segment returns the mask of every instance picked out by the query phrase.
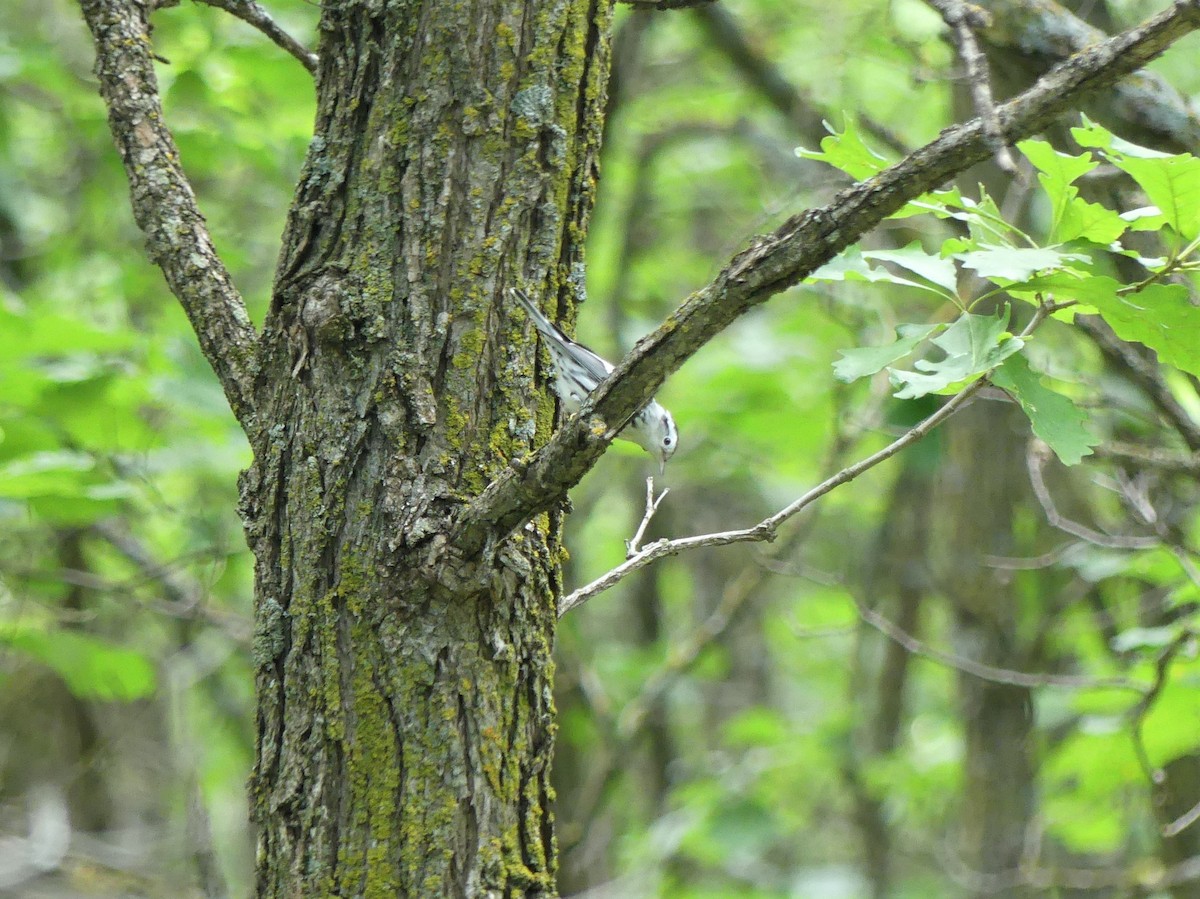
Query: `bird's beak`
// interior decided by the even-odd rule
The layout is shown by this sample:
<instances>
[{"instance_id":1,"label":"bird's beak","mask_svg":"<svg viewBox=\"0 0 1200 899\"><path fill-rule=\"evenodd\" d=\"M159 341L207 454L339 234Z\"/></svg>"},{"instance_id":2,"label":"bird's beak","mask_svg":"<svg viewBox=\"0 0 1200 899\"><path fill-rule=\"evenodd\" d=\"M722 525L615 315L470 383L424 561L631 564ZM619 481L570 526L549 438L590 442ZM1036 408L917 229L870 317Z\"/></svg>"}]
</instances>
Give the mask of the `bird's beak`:
<instances>
[{"instance_id":1,"label":"bird's beak","mask_svg":"<svg viewBox=\"0 0 1200 899\"><path fill-rule=\"evenodd\" d=\"M660 458L660 476L665 476L665 472L666 458Z\"/></svg>"}]
</instances>

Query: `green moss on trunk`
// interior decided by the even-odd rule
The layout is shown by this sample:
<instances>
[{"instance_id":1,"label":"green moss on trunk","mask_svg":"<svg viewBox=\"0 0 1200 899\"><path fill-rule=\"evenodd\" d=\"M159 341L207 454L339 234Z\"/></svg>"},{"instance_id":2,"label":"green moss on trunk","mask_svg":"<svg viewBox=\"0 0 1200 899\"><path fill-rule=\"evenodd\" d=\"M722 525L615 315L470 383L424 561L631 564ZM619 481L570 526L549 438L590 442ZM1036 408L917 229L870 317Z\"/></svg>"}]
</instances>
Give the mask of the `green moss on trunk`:
<instances>
[{"instance_id":1,"label":"green moss on trunk","mask_svg":"<svg viewBox=\"0 0 1200 899\"><path fill-rule=\"evenodd\" d=\"M532 332L505 300L506 287L517 282L557 289L582 268L581 243L592 201L608 59L609 4L596 2L331 3L324 7L317 125L287 229L274 301L266 328L265 413L277 426L265 430L243 485L243 510L257 561L259 734L252 798L259 831L259 896L330 895L401 896L553 895L556 863L548 779L554 727L551 656L560 552L557 516L540 516L523 533L475 558L461 558L443 536L457 508L549 432L551 406L534 389L536 349Z\"/></svg>"}]
</instances>

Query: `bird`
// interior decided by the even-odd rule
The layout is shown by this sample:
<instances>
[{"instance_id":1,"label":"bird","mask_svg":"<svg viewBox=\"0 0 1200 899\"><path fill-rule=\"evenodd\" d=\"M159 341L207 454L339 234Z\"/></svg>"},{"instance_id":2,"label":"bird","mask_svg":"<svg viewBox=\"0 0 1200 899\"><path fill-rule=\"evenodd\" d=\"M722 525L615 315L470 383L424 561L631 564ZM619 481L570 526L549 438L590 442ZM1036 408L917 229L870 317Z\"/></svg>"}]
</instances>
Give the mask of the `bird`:
<instances>
[{"instance_id":1,"label":"bird","mask_svg":"<svg viewBox=\"0 0 1200 899\"><path fill-rule=\"evenodd\" d=\"M541 312L525 292L511 287L510 293L523 307L546 343L554 362L555 376L552 386L568 414L577 412L589 394L615 367L586 347L570 338ZM665 473L665 465L675 452L678 444L678 433L672 415L654 398L632 418L618 437L638 444L660 463L660 473Z\"/></svg>"}]
</instances>

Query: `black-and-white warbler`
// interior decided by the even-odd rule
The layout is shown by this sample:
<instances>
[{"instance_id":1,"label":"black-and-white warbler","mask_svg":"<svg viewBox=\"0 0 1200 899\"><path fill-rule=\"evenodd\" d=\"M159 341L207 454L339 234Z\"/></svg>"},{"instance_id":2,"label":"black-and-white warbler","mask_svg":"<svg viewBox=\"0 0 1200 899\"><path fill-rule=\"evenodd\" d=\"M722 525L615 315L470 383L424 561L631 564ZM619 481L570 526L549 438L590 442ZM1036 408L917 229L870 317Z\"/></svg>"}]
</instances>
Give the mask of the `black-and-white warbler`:
<instances>
[{"instance_id":1,"label":"black-and-white warbler","mask_svg":"<svg viewBox=\"0 0 1200 899\"><path fill-rule=\"evenodd\" d=\"M553 387L564 407L570 413L578 412L586 396L614 369L611 364L587 348L569 338L543 314L523 291L513 288L511 293L525 309L543 338L554 361L555 375ZM638 444L660 461L660 470L665 470L666 461L676 452L678 440L677 430L671 414L653 398L649 404L631 418L627 426L618 436Z\"/></svg>"}]
</instances>

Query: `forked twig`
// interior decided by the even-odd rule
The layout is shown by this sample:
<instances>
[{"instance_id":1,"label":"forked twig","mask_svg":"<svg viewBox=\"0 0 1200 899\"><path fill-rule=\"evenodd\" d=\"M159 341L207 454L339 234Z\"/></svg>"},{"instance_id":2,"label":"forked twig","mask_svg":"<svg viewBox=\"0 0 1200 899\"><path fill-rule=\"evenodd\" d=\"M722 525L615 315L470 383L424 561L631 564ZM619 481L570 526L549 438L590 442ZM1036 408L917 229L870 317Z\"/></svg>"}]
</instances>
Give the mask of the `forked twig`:
<instances>
[{"instance_id":1,"label":"forked twig","mask_svg":"<svg viewBox=\"0 0 1200 899\"><path fill-rule=\"evenodd\" d=\"M670 491L670 488L665 488L657 498L654 497L654 488L653 477L647 477L646 484L646 502L644 515L632 538L626 541L626 558L628 559L638 554L640 544L646 529L661 503Z\"/></svg>"}]
</instances>

